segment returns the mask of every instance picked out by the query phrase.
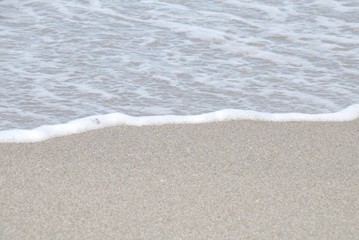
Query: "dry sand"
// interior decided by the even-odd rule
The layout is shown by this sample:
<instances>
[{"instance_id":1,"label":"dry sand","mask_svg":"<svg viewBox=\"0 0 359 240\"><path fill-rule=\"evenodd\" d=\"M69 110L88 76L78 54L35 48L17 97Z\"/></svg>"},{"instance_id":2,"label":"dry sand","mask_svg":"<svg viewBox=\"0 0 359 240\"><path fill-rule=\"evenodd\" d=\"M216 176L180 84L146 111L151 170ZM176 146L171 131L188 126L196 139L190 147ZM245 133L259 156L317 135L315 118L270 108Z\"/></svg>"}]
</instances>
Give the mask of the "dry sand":
<instances>
[{"instance_id":1,"label":"dry sand","mask_svg":"<svg viewBox=\"0 0 359 240\"><path fill-rule=\"evenodd\" d=\"M0 239L347 239L359 239L359 120L339 123L273 123L249 121L238 121L190 125L172 125L137 127L121 126L53 139L41 143L25 144L0 144Z\"/></svg>"}]
</instances>

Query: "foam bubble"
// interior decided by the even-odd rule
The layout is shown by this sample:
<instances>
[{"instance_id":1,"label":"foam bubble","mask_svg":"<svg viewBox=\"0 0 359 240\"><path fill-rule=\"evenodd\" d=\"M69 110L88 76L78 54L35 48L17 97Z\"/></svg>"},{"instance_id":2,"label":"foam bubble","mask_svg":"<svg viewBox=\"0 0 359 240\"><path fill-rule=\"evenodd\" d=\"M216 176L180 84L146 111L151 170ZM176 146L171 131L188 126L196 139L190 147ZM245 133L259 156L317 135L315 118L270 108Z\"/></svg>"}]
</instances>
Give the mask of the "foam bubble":
<instances>
[{"instance_id":1,"label":"foam bubble","mask_svg":"<svg viewBox=\"0 0 359 240\"><path fill-rule=\"evenodd\" d=\"M301 121L314 121L318 122L331 121L350 121L359 118L359 103L336 113L316 114L288 113L268 113L245 110L227 109L209 113L189 116L177 116L173 115L134 117L119 113L115 113L103 115L96 115L71 121L65 124L51 125L46 125L30 130L23 130L19 129L0 131L0 142L37 142L44 141L51 138L75 134L92 130L119 125L140 126L150 125L173 124L195 124L213 122L235 120L253 120L278 122Z\"/></svg>"}]
</instances>

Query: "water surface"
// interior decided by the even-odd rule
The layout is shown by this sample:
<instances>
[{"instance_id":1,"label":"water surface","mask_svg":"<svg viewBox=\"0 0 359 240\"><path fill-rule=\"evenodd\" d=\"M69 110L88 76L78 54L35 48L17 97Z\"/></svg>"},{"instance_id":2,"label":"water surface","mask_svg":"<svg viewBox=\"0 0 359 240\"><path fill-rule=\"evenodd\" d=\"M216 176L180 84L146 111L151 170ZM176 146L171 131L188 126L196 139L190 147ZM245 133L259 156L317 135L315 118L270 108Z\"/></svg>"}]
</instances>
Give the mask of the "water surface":
<instances>
[{"instance_id":1,"label":"water surface","mask_svg":"<svg viewBox=\"0 0 359 240\"><path fill-rule=\"evenodd\" d=\"M0 130L18 128L32 128L46 124L55 124L92 115L118 112L133 116L156 115L190 115L230 108L281 113L286 112L319 113L335 112L359 102L359 3L355 1L324 0L288 1L237 1L233 0L181 1L170 0L166 1L145 0L139 1L90 1L80 0L68 1L2 0L0 7Z\"/></svg>"}]
</instances>

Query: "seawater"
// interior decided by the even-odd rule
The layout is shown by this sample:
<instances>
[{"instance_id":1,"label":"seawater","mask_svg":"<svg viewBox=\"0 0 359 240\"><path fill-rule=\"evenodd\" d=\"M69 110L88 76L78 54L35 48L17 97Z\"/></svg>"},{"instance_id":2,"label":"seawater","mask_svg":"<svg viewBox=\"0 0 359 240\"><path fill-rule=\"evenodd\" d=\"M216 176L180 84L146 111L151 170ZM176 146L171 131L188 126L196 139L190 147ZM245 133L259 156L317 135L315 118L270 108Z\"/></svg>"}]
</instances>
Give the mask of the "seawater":
<instances>
[{"instance_id":1,"label":"seawater","mask_svg":"<svg viewBox=\"0 0 359 240\"><path fill-rule=\"evenodd\" d=\"M313 114L336 112L359 102L359 2L352 0L253 1L219 0L197 1L164 0L160 1L152 0L127 1L97 0L49 1L41 0L0 0L0 130L17 129L30 129L44 125L58 124L89 116L116 113L136 116L195 115L225 109L251 110L259 112L282 113L295 112Z\"/></svg>"}]
</instances>

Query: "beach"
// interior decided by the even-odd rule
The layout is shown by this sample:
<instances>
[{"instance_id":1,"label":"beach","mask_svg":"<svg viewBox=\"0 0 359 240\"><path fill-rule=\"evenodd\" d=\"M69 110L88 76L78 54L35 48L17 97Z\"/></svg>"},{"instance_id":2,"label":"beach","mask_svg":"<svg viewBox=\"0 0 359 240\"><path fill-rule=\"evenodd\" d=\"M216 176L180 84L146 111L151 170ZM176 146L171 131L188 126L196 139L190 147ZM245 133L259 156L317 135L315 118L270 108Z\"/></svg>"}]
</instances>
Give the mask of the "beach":
<instances>
[{"instance_id":1,"label":"beach","mask_svg":"<svg viewBox=\"0 0 359 240\"><path fill-rule=\"evenodd\" d=\"M358 239L359 232L359 120L344 122L269 122L244 120L196 124L171 124L138 127L121 125L52 139L36 143L0 143L0 239Z\"/></svg>"}]
</instances>

